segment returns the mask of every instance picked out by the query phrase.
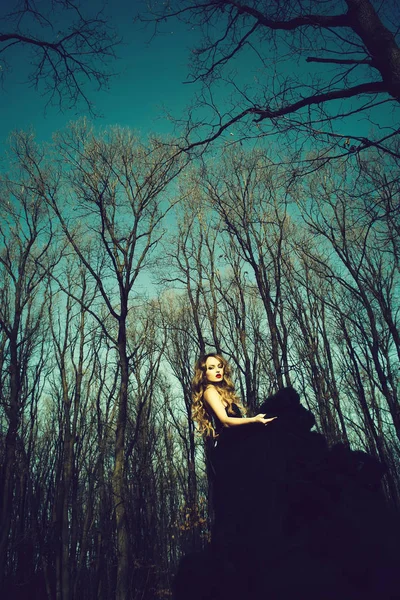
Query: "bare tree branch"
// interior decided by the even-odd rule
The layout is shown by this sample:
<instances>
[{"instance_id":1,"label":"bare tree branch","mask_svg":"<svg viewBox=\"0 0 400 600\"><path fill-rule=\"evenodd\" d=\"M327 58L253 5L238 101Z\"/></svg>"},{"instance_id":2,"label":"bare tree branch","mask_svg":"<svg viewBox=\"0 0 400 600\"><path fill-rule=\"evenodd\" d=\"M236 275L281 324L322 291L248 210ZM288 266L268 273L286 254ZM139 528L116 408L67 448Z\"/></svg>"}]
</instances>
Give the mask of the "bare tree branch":
<instances>
[{"instance_id":1,"label":"bare tree branch","mask_svg":"<svg viewBox=\"0 0 400 600\"><path fill-rule=\"evenodd\" d=\"M47 105L51 104L63 109L72 107L82 101L86 105L90 112L94 111L92 102L84 89L86 84L96 84L99 89L107 87L110 78L113 74L108 65L115 57L115 47L120 41L115 32L110 26L106 17L100 12L85 17L76 1L60 0L55 2L42 2L39 9L34 2L25 2L3 17L3 24L0 33L0 64L3 80L9 67L7 60L12 61L11 49L20 46L26 50L27 62L31 66L28 78L29 83L47 98Z\"/></svg>"},{"instance_id":2,"label":"bare tree branch","mask_svg":"<svg viewBox=\"0 0 400 600\"><path fill-rule=\"evenodd\" d=\"M162 20L179 19L192 28L198 28L203 36L197 48L193 48L188 83L201 82L203 86L188 114L185 136L185 149L208 146L234 124L243 122L240 139L262 137L280 132L297 137L301 146L310 128L317 132L321 120L329 124L328 136L360 137L360 125L350 118L358 112L363 118L363 135L373 145L379 138L370 131L377 119L372 103L363 103L364 95L377 95L391 102L393 116L390 121L387 113L378 115L396 136L384 149L393 153L398 130L395 112L399 110L400 88L400 50L396 40L397 25L393 24L393 14L389 15L391 3L381 5L373 0L346 0L340 5L332 0L327 2L283 0L278 3L262 3L255 1L222 0L218 2L172 1L151 16L157 28L162 28ZM218 87L218 99L222 82L225 86L224 100L214 101L213 87ZM297 123L285 120L291 115L297 114ZM250 115L256 116L250 123L246 117ZM326 145L327 140L325 135L320 141ZM255 130L263 121L263 129ZM312 66L307 72L304 67L308 64Z\"/></svg>"}]
</instances>

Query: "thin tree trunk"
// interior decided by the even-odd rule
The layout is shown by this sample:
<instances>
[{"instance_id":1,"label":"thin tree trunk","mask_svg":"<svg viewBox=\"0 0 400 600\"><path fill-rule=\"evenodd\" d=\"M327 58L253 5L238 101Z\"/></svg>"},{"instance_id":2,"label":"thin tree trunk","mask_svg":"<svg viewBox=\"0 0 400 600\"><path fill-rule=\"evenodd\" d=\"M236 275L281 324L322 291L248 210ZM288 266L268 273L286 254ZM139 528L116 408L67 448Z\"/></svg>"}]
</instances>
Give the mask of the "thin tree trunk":
<instances>
[{"instance_id":1,"label":"thin tree trunk","mask_svg":"<svg viewBox=\"0 0 400 600\"><path fill-rule=\"evenodd\" d=\"M120 316L118 339L118 346L121 370L121 378L118 402L118 412L116 430L115 455L115 463L113 475L113 483L114 505L117 535L117 563L116 600L127 600L129 597L129 544L125 498L126 488L125 457L125 438L127 414L129 370L127 351L126 328L126 312Z\"/></svg>"},{"instance_id":2,"label":"thin tree trunk","mask_svg":"<svg viewBox=\"0 0 400 600\"><path fill-rule=\"evenodd\" d=\"M19 424L19 401L21 385L20 378L20 368L18 359L17 340L17 332L19 328L19 318L16 317L9 341L10 353L10 396L9 400L10 406L8 413L9 423L5 441L5 458L2 475L2 480L3 490L1 498L1 520L0 543L0 583L5 575L6 555L13 513L12 508L14 484L15 464L17 436Z\"/></svg>"}]
</instances>

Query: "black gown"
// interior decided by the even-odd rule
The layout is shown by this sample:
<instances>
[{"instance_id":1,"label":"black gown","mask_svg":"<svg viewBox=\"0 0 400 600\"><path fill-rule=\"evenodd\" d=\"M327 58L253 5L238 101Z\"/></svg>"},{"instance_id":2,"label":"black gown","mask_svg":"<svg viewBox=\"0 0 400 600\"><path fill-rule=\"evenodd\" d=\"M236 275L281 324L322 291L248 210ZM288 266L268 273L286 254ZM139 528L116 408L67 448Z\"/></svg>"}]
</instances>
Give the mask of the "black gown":
<instances>
[{"instance_id":1,"label":"black gown","mask_svg":"<svg viewBox=\"0 0 400 600\"><path fill-rule=\"evenodd\" d=\"M256 600L378 600L399 600L398 554L400 536L399 515L389 508L381 490L382 467L374 458L362 452L352 451L342 444L329 448L323 436L311 430L315 422L314 415L300 404L299 396L291 387L267 399L258 411L278 418L266 426L255 423L238 427L221 428L213 454L213 502L215 518L211 544L201 555L184 560L176 580L175 600L242 600L247 597Z\"/></svg>"},{"instance_id":2,"label":"black gown","mask_svg":"<svg viewBox=\"0 0 400 600\"><path fill-rule=\"evenodd\" d=\"M225 408L226 415L229 417L238 418L242 418L242 414L240 409L238 405L234 403L231 404L231 409L234 413L232 414L228 412L228 407ZM215 429L217 436L218 436L216 441L218 441L218 437L225 431L228 429L222 425L220 421L216 418L213 418L214 429Z\"/></svg>"}]
</instances>

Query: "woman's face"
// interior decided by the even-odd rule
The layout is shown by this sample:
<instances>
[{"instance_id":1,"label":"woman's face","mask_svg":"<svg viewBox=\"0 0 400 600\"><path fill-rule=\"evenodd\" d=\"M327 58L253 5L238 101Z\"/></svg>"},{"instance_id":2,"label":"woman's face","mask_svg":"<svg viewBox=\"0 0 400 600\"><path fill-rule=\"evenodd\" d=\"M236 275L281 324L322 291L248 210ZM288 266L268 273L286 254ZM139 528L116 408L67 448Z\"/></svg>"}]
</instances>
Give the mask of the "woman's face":
<instances>
[{"instance_id":1,"label":"woman's face","mask_svg":"<svg viewBox=\"0 0 400 600\"><path fill-rule=\"evenodd\" d=\"M214 357L208 357L206 361L206 370L205 372L206 380L211 383L217 383L223 381L224 371L223 363L218 359Z\"/></svg>"}]
</instances>

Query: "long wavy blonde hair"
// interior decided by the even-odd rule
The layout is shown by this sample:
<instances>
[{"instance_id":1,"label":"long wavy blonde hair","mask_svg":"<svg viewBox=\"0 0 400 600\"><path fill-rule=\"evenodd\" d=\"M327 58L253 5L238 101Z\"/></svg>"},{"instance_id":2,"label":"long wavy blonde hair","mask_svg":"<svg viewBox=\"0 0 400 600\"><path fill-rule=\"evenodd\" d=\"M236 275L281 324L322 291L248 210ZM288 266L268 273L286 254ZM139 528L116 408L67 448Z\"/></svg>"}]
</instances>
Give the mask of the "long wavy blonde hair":
<instances>
[{"instance_id":1,"label":"long wavy blonde hair","mask_svg":"<svg viewBox=\"0 0 400 600\"><path fill-rule=\"evenodd\" d=\"M216 388L221 397L222 402L226 407L229 414L235 414L232 408L233 403L238 404L243 412L245 411L236 393L231 378L231 369L229 363L219 354L211 353L200 356L195 365L195 373L192 382L192 418L197 424L199 433L205 437L217 437L217 436L209 410L204 400L204 392L210 385L206 377L206 362L208 358L214 358L223 364L224 374L222 381Z\"/></svg>"}]
</instances>

